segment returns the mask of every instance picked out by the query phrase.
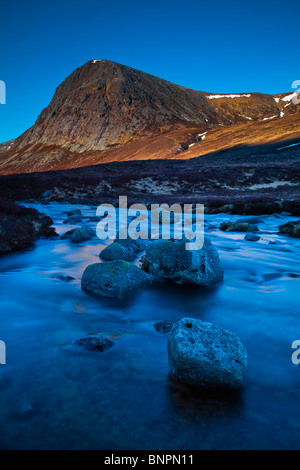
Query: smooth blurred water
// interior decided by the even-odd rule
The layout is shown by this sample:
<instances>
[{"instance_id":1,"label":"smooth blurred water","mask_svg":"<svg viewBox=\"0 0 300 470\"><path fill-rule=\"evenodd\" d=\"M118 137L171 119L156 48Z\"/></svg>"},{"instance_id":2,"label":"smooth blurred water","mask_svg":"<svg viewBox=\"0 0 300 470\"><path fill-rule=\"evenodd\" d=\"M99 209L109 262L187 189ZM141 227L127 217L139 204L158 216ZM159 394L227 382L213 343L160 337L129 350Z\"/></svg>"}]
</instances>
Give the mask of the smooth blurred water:
<instances>
[{"instance_id":1,"label":"smooth blurred water","mask_svg":"<svg viewBox=\"0 0 300 470\"><path fill-rule=\"evenodd\" d=\"M0 449L128 449L171 450L267 448L300 449L300 411L298 395L300 384L300 368L291 363L291 343L299 338L300 240L277 235L278 225L294 219L266 216L260 228L265 231L259 243L246 242L243 235L213 231L208 234L218 248L225 270L225 281L214 288L206 290L166 284L160 287L139 291L122 301L91 297L80 289L80 279L87 264L99 261L99 254L103 246L98 239L79 245L71 244L68 240L38 241L33 248L0 258L0 337L7 345L7 366L0 366L0 422L1 428ZM168 375L167 336L159 333L152 326L157 321L189 316L218 324L236 333L247 347L249 355L249 365L243 389L235 394L204 393L171 382ZM74 339L91 334L112 336L118 344L104 354L72 351L68 346ZM45 206L30 204L51 216L60 235L72 227L62 224L66 210L81 208L85 216L95 216L96 208L55 204ZM221 222L241 217L222 215L206 217L206 222ZM52 278L59 273L76 278L70 284ZM267 245L270 239L283 241L284 245Z\"/></svg>"}]
</instances>

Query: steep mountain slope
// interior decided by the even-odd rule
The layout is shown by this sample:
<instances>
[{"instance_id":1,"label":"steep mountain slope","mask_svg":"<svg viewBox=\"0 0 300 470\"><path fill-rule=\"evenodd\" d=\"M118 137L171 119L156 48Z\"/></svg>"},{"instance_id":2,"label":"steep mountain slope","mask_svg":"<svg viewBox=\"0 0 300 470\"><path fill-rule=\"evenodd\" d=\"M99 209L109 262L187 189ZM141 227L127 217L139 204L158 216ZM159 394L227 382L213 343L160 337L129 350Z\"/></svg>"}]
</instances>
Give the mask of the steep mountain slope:
<instances>
[{"instance_id":1,"label":"steep mountain slope","mask_svg":"<svg viewBox=\"0 0 300 470\"><path fill-rule=\"evenodd\" d=\"M257 145L267 141L298 137L300 133L298 107L292 103L292 96L281 95L275 96L256 93L233 95L216 95L184 88L148 74L108 61L103 60L89 62L73 72L58 88L49 106L42 112L34 126L17 139L14 145L0 158L0 174L40 171L78 167L112 161L167 158L189 158L230 146L230 135L233 126L239 126L241 144L251 142L251 132L259 133ZM206 148L213 130L213 144ZM224 128L231 128L224 140ZM278 128L276 132L272 132L273 125ZM290 118L293 123L291 136Z\"/></svg>"}]
</instances>

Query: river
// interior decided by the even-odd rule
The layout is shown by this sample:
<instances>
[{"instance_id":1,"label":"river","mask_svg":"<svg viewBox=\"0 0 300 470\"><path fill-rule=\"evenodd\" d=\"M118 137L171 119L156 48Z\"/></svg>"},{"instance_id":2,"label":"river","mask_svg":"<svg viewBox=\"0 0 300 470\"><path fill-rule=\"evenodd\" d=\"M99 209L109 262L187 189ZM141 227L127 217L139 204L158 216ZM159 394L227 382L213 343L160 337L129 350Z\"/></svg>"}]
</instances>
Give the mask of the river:
<instances>
[{"instance_id":1,"label":"river","mask_svg":"<svg viewBox=\"0 0 300 470\"><path fill-rule=\"evenodd\" d=\"M210 289L201 289L167 284L137 292L123 300L102 299L91 296L81 290L80 279L86 266L99 261L99 253L105 245L96 238L78 245L66 240L38 240L33 247L0 258L0 339L6 342L7 365L0 366L0 420L1 426L0 449L100 449L111 450L280 449L300 449L300 409L299 405L300 367L292 364L292 342L300 339L299 317L300 265L300 240L278 235L278 225L294 219L290 217L265 216L261 225L262 239L256 243L244 241L244 234L209 231L209 236L218 249L225 272L225 281ZM249 363L242 391L232 394L201 392L172 382L169 377L167 350L168 336L156 331L152 324L162 320L176 320L188 316L217 324L237 334L248 349ZM96 216L96 208L55 203L46 206L37 204L25 204L44 212L52 218L59 235L74 227L62 224L68 210L81 209L85 216ZM116 346L102 354L75 350L69 347L73 340L90 334L110 336L116 340ZM242 217L221 214L206 216L206 223L234 220ZM58 274L72 276L75 280L68 283L55 279ZM89 222L90 227L96 228L96 222ZM277 241L278 245L268 244L270 240Z\"/></svg>"}]
</instances>

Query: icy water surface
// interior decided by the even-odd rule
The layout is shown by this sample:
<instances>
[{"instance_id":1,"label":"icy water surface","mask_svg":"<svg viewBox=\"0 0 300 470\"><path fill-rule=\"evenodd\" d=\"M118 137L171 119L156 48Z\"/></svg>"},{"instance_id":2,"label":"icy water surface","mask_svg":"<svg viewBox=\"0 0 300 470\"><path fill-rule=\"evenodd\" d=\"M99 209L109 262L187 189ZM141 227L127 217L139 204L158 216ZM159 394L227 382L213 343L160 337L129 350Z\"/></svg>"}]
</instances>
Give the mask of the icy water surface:
<instances>
[{"instance_id":1,"label":"icy water surface","mask_svg":"<svg viewBox=\"0 0 300 470\"><path fill-rule=\"evenodd\" d=\"M93 298L80 289L80 279L86 266L98 261L102 246L98 239L74 246L68 240L38 241L34 247L0 259L0 338L7 344L7 366L0 366L0 422L1 428L0 449L128 449L171 450L267 448L300 448L300 411L299 402L300 368L291 363L291 343L299 338L300 240L277 235L278 225L294 219L266 216L260 228L264 231L260 243L245 242L243 234L226 234L216 230L208 234L218 248L225 270L225 281L214 288L206 290L169 285L141 291L122 301ZM247 347L249 355L249 366L242 391L233 395L199 392L171 382L168 375L167 343L168 335L159 334L153 327L154 322L167 319L176 320L185 316L190 316L220 325L236 333ZM103 334L115 338L117 345L105 353L74 352L67 347L74 339L91 334ZM95 208L54 204L47 206L32 204L52 217L60 235L72 227L63 225L64 211L79 208L87 215L95 216ZM207 216L206 222L221 222L241 217L224 215ZM68 284L53 278L57 273L71 276L76 279ZM269 245L268 240L281 241L281 245Z\"/></svg>"}]
</instances>

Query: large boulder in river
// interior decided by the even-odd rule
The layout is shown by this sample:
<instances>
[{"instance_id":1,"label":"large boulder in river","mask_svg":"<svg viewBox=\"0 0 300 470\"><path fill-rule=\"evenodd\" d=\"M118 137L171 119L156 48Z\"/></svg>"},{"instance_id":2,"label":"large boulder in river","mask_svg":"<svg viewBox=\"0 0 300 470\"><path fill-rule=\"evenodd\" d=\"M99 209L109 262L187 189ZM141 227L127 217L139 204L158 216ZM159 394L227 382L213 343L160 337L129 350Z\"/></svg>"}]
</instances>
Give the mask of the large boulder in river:
<instances>
[{"instance_id":1,"label":"large boulder in river","mask_svg":"<svg viewBox=\"0 0 300 470\"><path fill-rule=\"evenodd\" d=\"M173 379L182 383L208 388L218 388L236 390L241 387L247 366L247 352L245 347L237 336L230 332L218 326L191 318L183 318L173 326L168 343L168 352L171 375Z\"/></svg>"},{"instance_id":2,"label":"large boulder in river","mask_svg":"<svg viewBox=\"0 0 300 470\"><path fill-rule=\"evenodd\" d=\"M282 233L296 238L300 238L300 219L299 221L293 222L289 222L286 224L279 227L279 231Z\"/></svg>"},{"instance_id":3,"label":"large boulder in river","mask_svg":"<svg viewBox=\"0 0 300 470\"><path fill-rule=\"evenodd\" d=\"M228 232L243 232L241 233L250 232L257 232L260 230L259 229L256 225L250 224L246 222L236 221L238 222L225 222L221 224L220 229L221 231Z\"/></svg>"},{"instance_id":4,"label":"large boulder in river","mask_svg":"<svg viewBox=\"0 0 300 470\"><path fill-rule=\"evenodd\" d=\"M62 235L61 239L70 239L72 243L80 243L91 239L95 236L95 232L89 227L85 225L80 228L73 229L67 232L63 235Z\"/></svg>"},{"instance_id":5,"label":"large boulder in river","mask_svg":"<svg viewBox=\"0 0 300 470\"><path fill-rule=\"evenodd\" d=\"M206 236L202 250L186 251L186 240L161 240L150 243L147 247L146 254L143 264L143 269L145 269L154 276L161 279L165 279L185 284L199 285L204 287L211 286L217 282L223 280L224 275L217 249L214 247L209 239Z\"/></svg>"},{"instance_id":6,"label":"large boulder in river","mask_svg":"<svg viewBox=\"0 0 300 470\"><path fill-rule=\"evenodd\" d=\"M134 240L130 238L122 240L117 238L114 242L107 246L100 254L101 258L108 261L117 260L133 261L138 255L140 253L145 250L145 242L142 240Z\"/></svg>"},{"instance_id":7,"label":"large boulder in river","mask_svg":"<svg viewBox=\"0 0 300 470\"><path fill-rule=\"evenodd\" d=\"M153 281L153 277L149 274L143 271L136 266L128 262L120 260L110 262L93 264L87 267L83 275L81 283L82 285L82 289L92 294L102 297L119 298L132 291L139 288L151 285Z\"/></svg>"}]
</instances>

